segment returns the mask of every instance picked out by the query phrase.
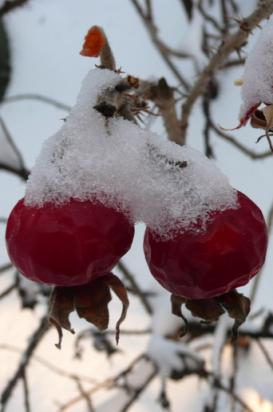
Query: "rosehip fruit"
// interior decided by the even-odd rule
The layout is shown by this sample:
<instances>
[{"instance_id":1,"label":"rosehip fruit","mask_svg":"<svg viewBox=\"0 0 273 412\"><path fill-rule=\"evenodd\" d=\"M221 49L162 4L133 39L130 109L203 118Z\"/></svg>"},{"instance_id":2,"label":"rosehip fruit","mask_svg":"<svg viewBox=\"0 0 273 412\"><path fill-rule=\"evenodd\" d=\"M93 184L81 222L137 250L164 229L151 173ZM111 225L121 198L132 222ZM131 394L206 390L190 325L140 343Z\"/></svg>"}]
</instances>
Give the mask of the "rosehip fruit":
<instances>
[{"instance_id":1,"label":"rosehip fruit","mask_svg":"<svg viewBox=\"0 0 273 412\"><path fill-rule=\"evenodd\" d=\"M188 299L207 299L227 293L232 290L247 283L261 268L265 260L267 245L267 229L262 213L255 203L242 193L238 191L238 207L234 209L229 209L222 211L215 211L210 214L205 231L201 227L201 223L197 224L197 230L186 230L167 240L162 240L147 227L144 240L144 250L147 262L152 274L161 285L173 294Z\"/></svg>"},{"instance_id":2,"label":"rosehip fruit","mask_svg":"<svg viewBox=\"0 0 273 412\"><path fill-rule=\"evenodd\" d=\"M85 284L98 277L108 274L130 247L134 236L134 227L123 213L105 205L88 201L71 200L65 203L58 205L49 202L40 207L26 206L22 198L16 205L10 214L7 225L6 238L8 252L11 260L21 273L31 280L59 286L71 286Z\"/></svg>"}]
</instances>

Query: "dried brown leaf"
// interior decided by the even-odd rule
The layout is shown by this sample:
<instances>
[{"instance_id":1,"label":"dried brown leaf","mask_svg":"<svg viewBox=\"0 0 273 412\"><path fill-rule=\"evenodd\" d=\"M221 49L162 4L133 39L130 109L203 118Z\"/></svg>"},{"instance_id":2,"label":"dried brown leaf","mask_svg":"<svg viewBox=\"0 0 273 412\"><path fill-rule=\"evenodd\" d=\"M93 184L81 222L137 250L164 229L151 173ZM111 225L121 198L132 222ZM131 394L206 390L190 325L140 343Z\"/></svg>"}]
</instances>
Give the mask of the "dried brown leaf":
<instances>
[{"instance_id":1,"label":"dried brown leaf","mask_svg":"<svg viewBox=\"0 0 273 412\"><path fill-rule=\"evenodd\" d=\"M49 319L50 323L56 327L59 337L59 342L55 346L61 350L62 336L63 338L62 328L66 329L72 333L74 333L74 331L71 327L70 323L69 318L70 313L74 311L73 292L72 288L59 287L55 287L51 296L49 304Z\"/></svg>"},{"instance_id":2,"label":"dried brown leaf","mask_svg":"<svg viewBox=\"0 0 273 412\"><path fill-rule=\"evenodd\" d=\"M106 283L116 295L120 300L122 304L122 311L121 315L116 324L116 343L118 344L119 340L120 328L121 323L125 320L127 313L129 302L127 291L120 279L116 276L111 273L109 274L103 278Z\"/></svg>"},{"instance_id":3,"label":"dried brown leaf","mask_svg":"<svg viewBox=\"0 0 273 412\"><path fill-rule=\"evenodd\" d=\"M268 105L270 106L266 106L263 110L263 113L265 117L266 121L266 129L268 130L273 129L273 105Z\"/></svg>"},{"instance_id":4,"label":"dried brown leaf","mask_svg":"<svg viewBox=\"0 0 273 412\"><path fill-rule=\"evenodd\" d=\"M186 303L186 307L191 311L192 315L200 318L205 320L206 321L210 322L217 321L220 316L224 313L224 310L215 299L203 299L201 300L188 300Z\"/></svg>"},{"instance_id":5,"label":"dried brown leaf","mask_svg":"<svg viewBox=\"0 0 273 412\"><path fill-rule=\"evenodd\" d=\"M102 277L93 281L88 284L74 288L74 305L79 317L83 318L94 325L101 330L108 328L109 318L108 304L111 300L111 295L108 287L104 281L104 277Z\"/></svg>"},{"instance_id":6,"label":"dried brown leaf","mask_svg":"<svg viewBox=\"0 0 273 412\"><path fill-rule=\"evenodd\" d=\"M266 129L267 125L266 124L266 119L262 111L260 110L256 110L252 115L250 119L250 123L253 128L259 128Z\"/></svg>"},{"instance_id":7,"label":"dried brown leaf","mask_svg":"<svg viewBox=\"0 0 273 412\"><path fill-rule=\"evenodd\" d=\"M234 325L232 330L234 339L237 338L239 326L244 322L249 313L250 309L250 301L248 298L234 290L217 298L220 303L225 309L228 312L229 316L235 320Z\"/></svg>"}]
</instances>

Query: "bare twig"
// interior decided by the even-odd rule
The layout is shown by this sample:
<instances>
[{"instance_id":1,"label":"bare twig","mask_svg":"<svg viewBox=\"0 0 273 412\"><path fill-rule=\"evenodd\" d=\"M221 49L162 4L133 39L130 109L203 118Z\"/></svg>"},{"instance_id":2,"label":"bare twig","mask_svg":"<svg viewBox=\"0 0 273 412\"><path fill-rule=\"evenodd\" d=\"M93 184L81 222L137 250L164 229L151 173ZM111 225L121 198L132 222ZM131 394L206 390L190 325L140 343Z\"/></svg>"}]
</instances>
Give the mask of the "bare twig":
<instances>
[{"instance_id":1,"label":"bare twig","mask_svg":"<svg viewBox=\"0 0 273 412\"><path fill-rule=\"evenodd\" d=\"M139 286L134 276L129 270L125 264L121 261L119 261L118 268L127 280L137 296L138 296L140 301L148 314L152 314L153 311L151 306L147 298Z\"/></svg>"},{"instance_id":2,"label":"bare twig","mask_svg":"<svg viewBox=\"0 0 273 412\"><path fill-rule=\"evenodd\" d=\"M88 412L95 412L94 407L93 407L90 395L86 393L81 383L78 379L75 379L75 381L77 385L79 391L82 397L85 399Z\"/></svg>"},{"instance_id":3,"label":"bare twig","mask_svg":"<svg viewBox=\"0 0 273 412\"><path fill-rule=\"evenodd\" d=\"M122 412L126 412L132 404L147 387L157 374L157 369L149 359L144 355L139 355L128 367L113 378L109 378L88 390L84 394L92 395L99 390L104 389L118 388L118 392L108 401L96 410L102 412L107 404L115 404L118 411ZM216 377L213 373L208 371L202 366L191 369L186 369L183 377L194 374L195 374L202 379L213 381L213 385L220 390L225 392L237 402L240 406L244 408L246 412L254 412L236 393L222 383L220 379ZM83 395L78 395L70 400L59 409L59 412L63 412L66 411L83 399ZM134 373L137 380L132 388L128 379L130 376L130 382L134 381ZM142 376L143 380L139 381L139 376ZM119 405L118 407L116 404L117 400Z\"/></svg>"},{"instance_id":4,"label":"bare twig","mask_svg":"<svg viewBox=\"0 0 273 412\"><path fill-rule=\"evenodd\" d=\"M266 325L262 325L261 327L256 329L244 327L239 328L239 336L252 338L253 339L263 338L272 339L273 337L273 333ZM209 334L213 333L215 329L215 325L206 324L202 324L198 322L191 321L188 325L189 332L193 338L195 338ZM231 337L231 329L229 329L227 333L229 337L230 335Z\"/></svg>"},{"instance_id":5,"label":"bare twig","mask_svg":"<svg viewBox=\"0 0 273 412\"><path fill-rule=\"evenodd\" d=\"M58 109L69 112L71 109L71 107L63 103L51 98L42 95L36 94L32 94L28 93L30 94L22 94L6 97L3 101L3 103L10 103L22 100L35 100L44 103L48 104L57 108Z\"/></svg>"},{"instance_id":6,"label":"bare twig","mask_svg":"<svg viewBox=\"0 0 273 412\"><path fill-rule=\"evenodd\" d=\"M161 115L163 119L164 124L168 137L168 139L178 144L181 144L181 130L180 123L177 116L176 107L176 102L174 96L174 90L170 87L165 79L162 78L156 83L142 81L140 84L140 92L145 98L150 100L154 102L158 108Z\"/></svg>"},{"instance_id":7,"label":"bare twig","mask_svg":"<svg viewBox=\"0 0 273 412\"><path fill-rule=\"evenodd\" d=\"M217 127L216 126L210 118L210 125L212 130L221 138L227 142L231 144L244 154L253 160L262 160L272 156L272 152L270 150L265 152L258 153L250 149L243 145L238 141L230 135L223 131Z\"/></svg>"},{"instance_id":8,"label":"bare twig","mask_svg":"<svg viewBox=\"0 0 273 412\"><path fill-rule=\"evenodd\" d=\"M48 317L44 315L41 319L37 329L34 332L30 338L28 345L22 356L21 360L13 376L9 381L5 387L2 393L0 401L1 407L0 411L3 412L5 411L8 403L18 382L22 378L34 352L44 336L50 328L48 321Z\"/></svg>"},{"instance_id":9,"label":"bare twig","mask_svg":"<svg viewBox=\"0 0 273 412\"><path fill-rule=\"evenodd\" d=\"M203 16L204 20L211 24L218 32L222 33L223 31L222 27L215 18L208 14L206 10L205 9L203 0L199 0L198 4L198 8L201 15Z\"/></svg>"},{"instance_id":10,"label":"bare twig","mask_svg":"<svg viewBox=\"0 0 273 412\"><path fill-rule=\"evenodd\" d=\"M224 70L240 66L245 64L246 59L242 58L237 58L239 59L231 59L226 62L219 67L219 70Z\"/></svg>"},{"instance_id":11,"label":"bare twig","mask_svg":"<svg viewBox=\"0 0 273 412\"><path fill-rule=\"evenodd\" d=\"M20 151L16 145L3 119L0 116L0 125L4 133L6 139L8 143L11 147L17 158L19 165L19 167L14 166L2 163L0 163L0 169L2 169L16 174L24 180L26 180L28 176L29 172L26 168L25 166L23 157Z\"/></svg>"},{"instance_id":12,"label":"bare twig","mask_svg":"<svg viewBox=\"0 0 273 412\"><path fill-rule=\"evenodd\" d=\"M30 172L26 169L18 169L10 165L7 165L0 162L0 170L5 171L7 172L15 175L21 179L25 181L27 180Z\"/></svg>"},{"instance_id":13,"label":"bare twig","mask_svg":"<svg viewBox=\"0 0 273 412\"><path fill-rule=\"evenodd\" d=\"M0 8L0 18L4 16L6 14L12 11L17 8L25 5L28 1L29 0L16 0L10 1L12 0L6 0L2 6Z\"/></svg>"},{"instance_id":14,"label":"bare twig","mask_svg":"<svg viewBox=\"0 0 273 412\"><path fill-rule=\"evenodd\" d=\"M261 340L262 339L258 339L255 341L257 345L258 345L266 360L271 369L273 370L273 361L268 351Z\"/></svg>"},{"instance_id":15,"label":"bare twig","mask_svg":"<svg viewBox=\"0 0 273 412\"><path fill-rule=\"evenodd\" d=\"M225 41L220 45L217 51L203 70L188 95L188 96L182 106L182 119L181 123L182 131L182 138L185 142L189 122L189 118L194 105L197 100L205 91L208 83L216 71L224 62L233 51L239 50L246 41L251 31L264 19L268 18L273 13L273 4L272 0L262 0L257 8L248 18L244 19L244 28L240 28L235 34L226 37Z\"/></svg>"},{"instance_id":16,"label":"bare twig","mask_svg":"<svg viewBox=\"0 0 273 412\"><path fill-rule=\"evenodd\" d=\"M210 109L211 103L209 98L206 93L203 98L202 107L204 115L205 121L205 123L203 131L205 148L205 155L209 158L215 158L214 154L212 146L211 147L210 136L211 127L210 120Z\"/></svg>"},{"instance_id":17,"label":"bare twig","mask_svg":"<svg viewBox=\"0 0 273 412\"><path fill-rule=\"evenodd\" d=\"M126 393L126 385L122 387L122 382L126 381L127 376L135 373L136 368L138 373L140 368L144 368L142 376L146 376L155 377L157 371L155 367L149 362L144 354L141 354L134 359L127 367L112 378L108 378L94 386L90 389L85 391L85 394L88 394L90 396L103 389L109 390L118 386L121 391ZM79 402L83 399L82 395L78 395L71 399L61 406L58 412L62 412L66 411ZM122 404L127 404L128 398L132 397L139 386L136 386L130 390L127 396L122 400ZM139 381L137 385L142 385L142 381L140 384ZM144 367L148 367L146 372ZM124 410L121 408L120 412ZM99 407L98 411L101 409ZM141 389L144 390L144 387Z\"/></svg>"},{"instance_id":18,"label":"bare twig","mask_svg":"<svg viewBox=\"0 0 273 412\"><path fill-rule=\"evenodd\" d=\"M11 263L8 263L4 264L4 265L0 267L0 274L3 273L11 268L12 268L13 265Z\"/></svg>"},{"instance_id":19,"label":"bare twig","mask_svg":"<svg viewBox=\"0 0 273 412\"><path fill-rule=\"evenodd\" d=\"M26 372L26 370L24 370L22 374L22 382L23 386L24 398L25 411L27 412L31 412L29 391L29 387Z\"/></svg>"},{"instance_id":20,"label":"bare twig","mask_svg":"<svg viewBox=\"0 0 273 412\"><path fill-rule=\"evenodd\" d=\"M16 279L15 282L14 282L8 287L4 290L5 291L0 292L0 300L9 295L12 291L16 289L18 285L18 281Z\"/></svg>"},{"instance_id":21,"label":"bare twig","mask_svg":"<svg viewBox=\"0 0 273 412\"><path fill-rule=\"evenodd\" d=\"M90 377L72 372L67 372L69 371L64 370L49 362L45 359L40 356L33 354L30 362L34 361L43 366L52 372L60 376L71 380L75 380L75 379L89 383L96 384L97 382L96 380ZM15 346L7 344L0 344L0 350L4 350L13 352L21 354L23 353L23 350Z\"/></svg>"},{"instance_id":22,"label":"bare twig","mask_svg":"<svg viewBox=\"0 0 273 412\"><path fill-rule=\"evenodd\" d=\"M186 91L189 89L189 85L180 72L169 56L169 53L163 43L158 37L158 31L153 20L149 17L145 13L140 5L137 0L131 0L132 3L142 20L149 34L151 39L162 58L176 78L184 87Z\"/></svg>"}]
</instances>

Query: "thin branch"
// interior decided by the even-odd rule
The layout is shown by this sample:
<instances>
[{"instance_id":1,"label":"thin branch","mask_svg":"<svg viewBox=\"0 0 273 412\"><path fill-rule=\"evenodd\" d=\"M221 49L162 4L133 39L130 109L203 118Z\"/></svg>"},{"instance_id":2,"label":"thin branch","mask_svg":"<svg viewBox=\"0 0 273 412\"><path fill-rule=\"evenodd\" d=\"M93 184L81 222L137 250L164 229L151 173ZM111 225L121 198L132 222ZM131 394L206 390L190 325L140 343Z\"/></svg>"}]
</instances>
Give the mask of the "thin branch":
<instances>
[{"instance_id":1,"label":"thin branch","mask_svg":"<svg viewBox=\"0 0 273 412\"><path fill-rule=\"evenodd\" d=\"M81 383L78 379L75 379L75 381L76 383L81 396L85 399L88 412L95 412L90 396L88 393L86 393Z\"/></svg>"},{"instance_id":2,"label":"thin branch","mask_svg":"<svg viewBox=\"0 0 273 412\"><path fill-rule=\"evenodd\" d=\"M132 404L148 386L150 382L154 379L158 372L156 366L143 354L132 361L128 367L113 378L109 378L87 391L84 392L89 395L89 396L102 389L120 388L119 390L109 402L114 403L116 399L121 399L119 412L126 412ZM208 380L212 380L215 387L226 393L237 402L240 406L244 408L245 412L254 412L236 393L222 383L220 379L211 372L207 371L203 366L185 370L184 377L195 374L202 379ZM59 409L59 412L63 412L66 411L83 399L83 395L78 395L70 400ZM137 370L137 382L133 387L128 384L128 377L130 377L130 382L133 381L132 376ZM103 411L104 406L98 408L98 412ZM142 376L143 380L139 383L139 376ZM151 367L148 370L142 369L149 366ZM122 397L122 392L124 395L124 390L126 394L126 397ZM124 385L122 385L122 381L124 381ZM140 373L140 367L141 369L142 373ZM140 363L144 361L146 363Z\"/></svg>"},{"instance_id":3,"label":"thin branch","mask_svg":"<svg viewBox=\"0 0 273 412\"><path fill-rule=\"evenodd\" d=\"M48 321L48 317L44 315L41 319L37 329L34 332L30 338L28 345L22 356L16 371L5 387L2 393L0 401L1 407L0 411L3 412L5 411L8 403L12 396L14 390L19 380L22 379L24 373L32 357L34 352L41 341L50 328Z\"/></svg>"},{"instance_id":4,"label":"thin branch","mask_svg":"<svg viewBox=\"0 0 273 412\"><path fill-rule=\"evenodd\" d=\"M23 157L20 151L16 145L13 139L11 134L8 129L7 126L2 118L0 116L0 125L4 133L6 139L8 143L11 147L16 156L19 163L19 167L15 167L11 165L0 163L0 169L8 171L17 175L23 179L24 180L26 180L28 176L29 172L26 168L25 165Z\"/></svg>"},{"instance_id":5,"label":"thin branch","mask_svg":"<svg viewBox=\"0 0 273 412\"><path fill-rule=\"evenodd\" d=\"M0 274L10 269L10 267L11 269L13 265L11 263L7 263L0 267Z\"/></svg>"},{"instance_id":6,"label":"thin branch","mask_svg":"<svg viewBox=\"0 0 273 412\"><path fill-rule=\"evenodd\" d=\"M22 381L23 385L24 399L25 411L27 412L31 412L29 391L29 387L26 372L26 370L24 370L22 374Z\"/></svg>"},{"instance_id":7,"label":"thin branch","mask_svg":"<svg viewBox=\"0 0 273 412\"><path fill-rule=\"evenodd\" d=\"M118 386L119 382L124 380L131 372L134 372L134 369L141 366L141 362L145 361L149 362L146 357L145 354L140 354L123 370L113 377L112 378L108 378L94 386L90 389L84 392L90 396L103 389L109 390ZM60 407L58 412L62 412L66 411L79 402L83 399L82 395L77 395L76 397L72 398ZM157 373L156 369L153 365L149 371L155 377L156 371ZM119 387L122 391L125 388L119 385ZM129 396L133 393L134 389L132 387L132 391ZM152 365L150 361L149 363L150 367Z\"/></svg>"},{"instance_id":8,"label":"thin branch","mask_svg":"<svg viewBox=\"0 0 273 412\"><path fill-rule=\"evenodd\" d=\"M273 332L268 328L263 325L261 328L257 329L242 327L239 330L239 338L240 336L244 337L248 337L254 339L264 338L271 339L273 338ZM200 324L202 323L191 321L193 322L189 322L188 328L189 332L192 336L194 339L198 337L213 333L215 329L215 325L207 324ZM228 335L231 336L231 330L232 329L228 330Z\"/></svg>"},{"instance_id":9,"label":"thin branch","mask_svg":"<svg viewBox=\"0 0 273 412\"><path fill-rule=\"evenodd\" d=\"M13 174L21 179L25 181L27 180L30 172L28 169L18 169L10 165L7 165L0 162L0 170L5 171L9 173Z\"/></svg>"},{"instance_id":10,"label":"thin branch","mask_svg":"<svg viewBox=\"0 0 273 412\"><path fill-rule=\"evenodd\" d=\"M218 23L216 19L207 13L207 12L203 6L203 0L199 0L198 5L198 9L201 15L203 16L204 20L211 24L218 32L222 33L223 31L222 26Z\"/></svg>"},{"instance_id":11,"label":"thin branch","mask_svg":"<svg viewBox=\"0 0 273 412\"><path fill-rule=\"evenodd\" d=\"M227 142L231 144L253 160L262 160L273 156L271 150L264 152L259 153L255 152L243 145L237 140L230 135L220 129L215 125L211 119L210 118L210 123L211 127L218 136Z\"/></svg>"},{"instance_id":12,"label":"thin branch","mask_svg":"<svg viewBox=\"0 0 273 412\"><path fill-rule=\"evenodd\" d=\"M225 40L219 47L217 51L211 59L206 67L204 68L196 82L190 91L188 96L182 106L182 119L181 123L182 133L182 139L185 143L190 115L194 105L198 99L205 91L209 81L217 70L234 50L239 50L244 45L251 31L264 19L268 18L273 12L273 4L272 0L263 0L257 8L248 18L244 19L244 29L240 28L235 34L228 36Z\"/></svg>"},{"instance_id":13,"label":"thin branch","mask_svg":"<svg viewBox=\"0 0 273 412\"><path fill-rule=\"evenodd\" d=\"M266 360L271 369L273 370L273 361L269 353L264 345L261 340L262 339L258 339L255 341L257 345L258 345Z\"/></svg>"},{"instance_id":14,"label":"thin branch","mask_svg":"<svg viewBox=\"0 0 273 412\"><path fill-rule=\"evenodd\" d=\"M238 346L238 342L235 340L234 340L231 345L232 345L232 371L230 379L230 388L233 392L235 390L236 386L236 382L237 374L239 369L239 365ZM233 412L235 411L235 403L233 399L232 401L231 408Z\"/></svg>"},{"instance_id":15,"label":"thin branch","mask_svg":"<svg viewBox=\"0 0 273 412\"><path fill-rule=\"evenodd\" d=\"M149 20L153 20L153 13L152 4L152 0L145 0L146 8L147 12L146 13L147 17Z\"/></svg>"},{"instance_id":16,"label":"thin branch","mask_svg":"<svg viewBox=\"0 0 273 412\"><path fill-rule=\"evenodd\" d=\"M139 336L148 335L152 333L152 329L148 329L150 328L141 330L135 329L122 329L120 330L120 334L126 336ZM115 336L116 332L115 330L107 330L103 332L103 333L107 335L111 335Z\"/></svg>"},{"instance_id":17,"label":"thin branch","mask_svg":"<svg viewBox=\"0 0 273 412\"><path fill-rule=\"evenodd\" d=\"M136 281L134 276L129 270L125 264L120 260L118 264L118 268L130 284L131 287L135 292L146 311L150 316L153 312L152 306L150 304L147 298L143 293L143 292Z\"/></svg>"},{"instance_id":18,"label":"thin branch","mask_svg":"<svg viewBox=\"0 0 273 412\"><path fill-rule=\"evenodd\" d=\"M227 387L218 379L211 373L205 370L200 372L199 376L202 378L209 379L207 378L212 378L214 383L214 386L220 390L226 393L238 404L243 408L244 412L256 412L248 405L247 405L243 399L228 387Z\"/></svg>"},{"instance_id":19,"label":"thin branch","mask_svg":"<svg viewBox=\"0 0 273 412\"><path fill-rule=\"evenodd\" d=\"M134 390L132 395L129 399L128 401L120 411L120 412L124 412L128 411L131 406L139 397L143 391L147 389L148 386L156 376L158 371L154 370L154 373L149 374L143 381L141 385L140 385Z\"/></svg>"},{"instance_id":20,"label":"thin branch","mask_svg":"<svg viewBox=\"0 0 273 412\"><path fill-rule=\"evenodd\" d=\"M3 291L1 292L0 293L0 300L9 295L12 291L16 289L18 285L18 281L17 280L13 283Z\"/></svg>"},{"instance_id":21,"label":"thin branch","mask_svg":"<svg viewBox=\"0 0 273 412\"><path fill-rule=\"evenodd\" d=\"M202 105L202 107L205 119L205 123L203 131L204 140L205 148L205 155L209 158L213 158L215 157L212 146L211 145L210 133L211 129L210 119L211 115L211 103L210 99L206 93L203 98Z\"/></svg>"},{"instance_id":22,"label":"thin branch","mask_svg":"<svg viewBox=\"0 0 273 412\"><path fill-rule=\"evenodd\" d=\"M5 98L2 103L10 103L22 100L35 100L44 103L48 104L57 108L58 109L69 112L71 109L71 107L63 103L51 98L42 95L36 94L21 94L17 95L11 96Z\"/></svg>"},{"instance_id":23,"label":"thin branch","mask_svg":"<svg viewBox=\"0 0 273 412\"><path fill-rule=\"evenodd\" d=\"M87 376L78 374L73 372L69 372L60 368L53 364L49 362L45 359L40 356L33 354L30 362L34 361L43 366L55 374L68 379L73 380L78 379L76 380L84 381L88 383L96 384L97 382L96 380ZM23 350L15 346L6 344L0 344L0 350L4 350L21 354L23 353Z\"/></svg>"},{"instance_id":24,"label":"thin branch","mask_svg":"<svg viewBox=\"0 0 273 412\"><path fill-rule=\"evenodd\" d=\"M241 58L237 59L231 59L226 62L219 67L219 70L224 70L240 66L245 64L246 59L244 58Z\"/></svg>"},{"instance_id":25,"label":"thin branch","mask_svg":"<svg viewBox=\"0 0 273 412\"><path fill-rule=\"evenodd\" d=\"M28 1L29 0L16 0L10 1L12 0L6 0L2 6L0 8L0 18L4 16L6 14L12 11L17 8L25 5Z\"/></svg>"},{"instance_id":26,"label":"thin branch","mask_svg":"<svg viewBox=\"0 0 273 412\"><path fill-rule=\"evenodd\" d=\"M140 5L137 0L131 0L131 2L135 8L137 12L141 18L149 34L151 39L162 58L173 74L179 82L184 86L185 90L189 90L189 85L180 72L176 66L172 61L169 56L169 54L163 46L162 40L159 40L157 27L156 27L154 22L149 18L147 16Z\"/></svg>"},{"instance_id":27,"label":"thin branch","mask_svg":"<svg viewBox=\"0 0 273 412\"><path fill-rule=\"evenodd\" d=\"M228 32L229 30L229 28L228 12L227 9L226 0L220 0L220 4L221 10L222 19L223 29L222 29L224 37Z\"/></svg>"},{"instance_id":28,"label":"thin branch","mask_svg":"<svg viewBox=\"0 0 273 412\"><path fill-rule=\"evenodd\" d=\"M174 91L168 84L165 78L160 78L158 82L154 82L140 81L140 87L139 92L144 98L152 101L156 104L163 119L165 129L168 135L168 139L180 145L181 135L181 130L180 123L177 116L176 107L176 102L174 96Z\"/></svg>"}]
</instances>

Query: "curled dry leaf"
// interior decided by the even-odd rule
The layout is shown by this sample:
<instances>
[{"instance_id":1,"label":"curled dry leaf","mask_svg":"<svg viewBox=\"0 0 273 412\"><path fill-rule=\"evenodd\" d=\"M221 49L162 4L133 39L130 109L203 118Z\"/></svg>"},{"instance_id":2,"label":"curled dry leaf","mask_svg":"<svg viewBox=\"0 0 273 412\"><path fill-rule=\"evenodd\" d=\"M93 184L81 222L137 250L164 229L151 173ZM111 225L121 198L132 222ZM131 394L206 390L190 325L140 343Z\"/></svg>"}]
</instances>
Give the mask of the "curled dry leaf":
<instances>
[{"instance_id":1,"label":"curled dry leaf","mask_svg":"<svg viewBox=\"0 0 273 412\"><path fill-rule=\"evenodd\" d=\"M269 105L265 107L264 106L263 113L266 120L266 130L268 130L273 129L273 105Z\"/></svg>"},{"instance_id":2,"label":"curled dry leaf","mask_svg":"<svg viewBox=\"0 0 273 412\"><path fill-rule=\"evenodd\" d=\"M185 323L189 324L182 313L182 305L184 304L194 317L197 317L207 322L213 322L218 320L220 316L226 312L234 321L234 325L232 330L233 338L237 337L239 327L245 320L250 310L250 300L235 290L234 290L226 294L209 299L202 299L198 300L190 299L186 299L182 297L173 295L171 297L172 309L172 313L177 316L182 318Z\"/></svg>"},{"instance_id":3,"label":"curled dry leaf","mask_svg":"<svg viewBox=\"0 0 273 412\"><path fill-rule=\"evenodd\" d=\"M60 349L63 335L62 328L74 333L69 321L69 316L75 309L78 315L94 325L101 330L107 329L109 321L109 314L108 305L111 300L111 295L110 290L112 290L120 300L122 304L122 312L116 324L116 341L118 345L120 330L120 325L126 317L129 302L126 289L120 279L111 273L110 273L82 286L66 287L55 287L50 301L49 312L49 321L56 327L59 337L59 342L55 345Z\"/></svg>"},{"instance_id":4,"label":"curled dry leaf","mask_svg":"<svg viewBox=\"0 0 273 412\"><path fill-rule=\"evenodd\" d=\"M215 299L205 299L203 300L189 300L186 302L186 306L188 310L190 310L193 315L209 322L217 321L220 316L225 312L224 310Z\"/></svg>"},{"instance_id":5,"label":"curled dry leaf","mask_svg":"<svg viewBox=\"0 0 273 412\"><path fill-rule=\"evenodd\" d=\"M238 329L241 324L245 322L247 316L248 316L250 309L250 300L242 294L240 294L235 290L223 295L218 297L217 299L227 312L230 317L234 319L234 325L232 331L233 339L236 339L238 334Z\"/></svg>"},{"instance_id":6,"label":"curled dry leaf","mask_svg":"<svg viewBox=\"0 0 273 412\"><path fill-rule=\"evenodd\" d=\"M70 313L74 311L73 293L72 288L60 287L55 287L53 291L50 299L48 315L49 321L52 325L56 327L58 334L59 338L59 342L55 346L61 350L61 344L63 335L62 328L67 330L71 332L71 333L75 333L70 324L69 317Z\"/></svg>"}]
</instances>

